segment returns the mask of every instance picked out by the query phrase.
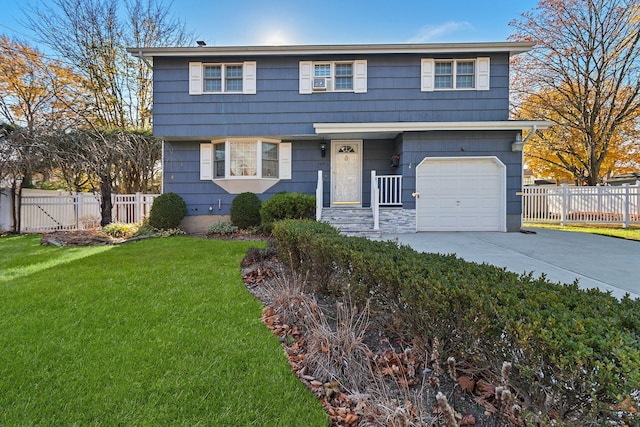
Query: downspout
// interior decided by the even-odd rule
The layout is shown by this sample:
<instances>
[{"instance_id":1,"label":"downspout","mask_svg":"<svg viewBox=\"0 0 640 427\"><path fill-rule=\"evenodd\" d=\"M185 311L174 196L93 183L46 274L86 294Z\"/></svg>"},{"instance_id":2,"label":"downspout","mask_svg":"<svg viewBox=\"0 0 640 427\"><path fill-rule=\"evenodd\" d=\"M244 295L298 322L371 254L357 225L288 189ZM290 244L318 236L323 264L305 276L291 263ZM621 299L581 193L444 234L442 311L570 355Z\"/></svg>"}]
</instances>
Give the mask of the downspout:
<instances>
[{"instance_id":1,"label":"downspout","mask_svg":"<svg viewBox=\"0 0 640 427\"><path fill-rule=\"evenodd\" d=\"M151 69L153 69L153 67L151 63L148 60L142 53L142 50L139 50L139 55L138 57L143 60L144 63Z\"/></svg>"}]
</instances>

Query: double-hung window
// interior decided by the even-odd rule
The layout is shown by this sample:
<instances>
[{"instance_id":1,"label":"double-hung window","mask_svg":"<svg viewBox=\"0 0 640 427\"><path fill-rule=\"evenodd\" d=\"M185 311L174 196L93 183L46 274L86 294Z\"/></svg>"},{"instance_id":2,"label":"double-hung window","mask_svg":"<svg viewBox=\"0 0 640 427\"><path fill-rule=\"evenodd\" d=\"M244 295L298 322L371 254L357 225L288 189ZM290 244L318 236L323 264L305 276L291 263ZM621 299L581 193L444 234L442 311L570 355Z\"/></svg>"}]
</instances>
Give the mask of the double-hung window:
<instances>
[{"instance_id":1,"label":"double-hung window","mask_svg":"<svg viewBox=\"0 0 640 427\"><path fill-rule=\"evenodd\" d=\"M308 94L318 92L342 92L367 93L367 60L355 60L353 61L300 61L300 94Z\"/></svg>"},{"instance_id":2,"label":"double-hung window","mask_svg":"<svg viewBox=\"0 0 640 427\"><path fill-rule=\"evenodd\" d=\"M232 92L243 93L243 68L242 64L204 64L204 84L203 93L221 93Z\"/></svg>"},{"instance_id":3,"label":"double-hung window","mask_svg":"<svg viewBox=\"0 0 640 427\"><path fill-rule=\"evenodd\" d=\"M422 59L421 68L421 89L423 92L436 90L489 90L490 78L490 58L486 57L480 57L473 59L456 59L444 60L427 58Z\"/></svg>"},{"instance_id":4,"label":"double-hung window","mask_svg":"<svg viewBox=\"0 0 640 427\"><path fill-rule=\"evenodd\" d=\"M256 94L256 62L252 61L246 61L239 63L211 63L189 62L189 95L216 94Z\"/></svg>"},{"instance_id":5,"label":"double-hung window","mask_svg":"<svg viewBox=\"0 0 640 427\"><path fill-rule=\"evenodd\" d=\"M452 60L454 61L436 61L434 77L435 89L473 89L475 86L475 62L466 60L462 61Z\"/></svg>"}]
</instances>

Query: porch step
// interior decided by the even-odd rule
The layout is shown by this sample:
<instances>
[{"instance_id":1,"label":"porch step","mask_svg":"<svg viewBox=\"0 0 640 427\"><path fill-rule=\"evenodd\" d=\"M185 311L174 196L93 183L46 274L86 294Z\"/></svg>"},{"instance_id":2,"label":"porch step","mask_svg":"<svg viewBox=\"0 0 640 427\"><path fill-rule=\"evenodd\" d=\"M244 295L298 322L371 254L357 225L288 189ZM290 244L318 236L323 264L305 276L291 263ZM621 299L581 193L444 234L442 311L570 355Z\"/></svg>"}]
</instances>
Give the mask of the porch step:
<instances>
[{"instance_id":1,"label":"porch step","mask_svg":"<svg viewBox=\"0 0 640 427\"><path fill-rule=\"evenodd\" d=\"M380 231L373 229L374 222L371 208L322 208L321 221L328 223L340 230L341 234L349 236L365 237L370 238L380 237Z\"/></svg>"}]
</instances>

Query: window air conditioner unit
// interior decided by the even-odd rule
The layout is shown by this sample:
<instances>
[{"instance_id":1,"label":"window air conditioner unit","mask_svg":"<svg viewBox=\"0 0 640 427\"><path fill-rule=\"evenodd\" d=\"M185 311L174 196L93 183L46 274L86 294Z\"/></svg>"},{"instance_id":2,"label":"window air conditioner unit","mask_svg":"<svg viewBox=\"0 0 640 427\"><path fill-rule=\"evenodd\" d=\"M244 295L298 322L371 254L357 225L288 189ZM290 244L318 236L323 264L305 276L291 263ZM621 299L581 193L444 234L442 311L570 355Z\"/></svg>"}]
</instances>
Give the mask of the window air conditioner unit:
<instances>
[{"instance_id":1,"label":"window air conditioner unit","mask_svg":"<svg viewBox=\"0 0 640 427\"><path fill-rule=\"evenodd\" d=\"M325 91L329 89L329 79L325 77L314 77L313 80L312 85L312 89L315 91Z\"/></svg>"}]
</instances>

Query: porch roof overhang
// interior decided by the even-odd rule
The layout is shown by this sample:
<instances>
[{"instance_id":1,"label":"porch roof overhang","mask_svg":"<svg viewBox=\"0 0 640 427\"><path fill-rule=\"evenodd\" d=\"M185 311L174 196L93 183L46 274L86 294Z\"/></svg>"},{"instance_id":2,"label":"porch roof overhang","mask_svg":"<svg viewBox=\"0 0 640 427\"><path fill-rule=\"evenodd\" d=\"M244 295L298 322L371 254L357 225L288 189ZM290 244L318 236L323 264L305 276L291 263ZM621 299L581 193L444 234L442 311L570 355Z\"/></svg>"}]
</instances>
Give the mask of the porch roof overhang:
<instances>
[{"instance_id":1,"label":"porch roof overhang","mask_svg":"<svg viewBox=\"0 0 640 427\"><path fill-rule=\"evenodd\" d=\"M505 121L476 121L454 122L385 122L363 123L314 123L313 126L317 135L333 138L371 138L375 139L396 137L399 133L410 132L443 131L516 131L529 130L534 131L548 129L553 124L548 121L526 121L509 120Z\"/></svg>"}]
</instances>

